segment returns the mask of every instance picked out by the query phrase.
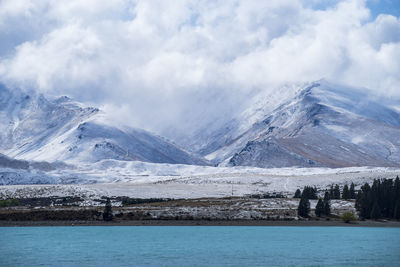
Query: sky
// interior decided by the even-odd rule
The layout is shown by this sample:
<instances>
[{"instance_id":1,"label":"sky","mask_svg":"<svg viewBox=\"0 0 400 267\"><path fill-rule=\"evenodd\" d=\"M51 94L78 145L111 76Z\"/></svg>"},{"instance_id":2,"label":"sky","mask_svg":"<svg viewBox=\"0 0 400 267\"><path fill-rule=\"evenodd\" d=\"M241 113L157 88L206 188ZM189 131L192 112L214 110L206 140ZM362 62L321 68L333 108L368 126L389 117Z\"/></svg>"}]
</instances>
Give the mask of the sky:
<instances>
[{"instance_id":1,"label":"sky","mask_svg":"<svg viewBox=\"0 0 400 267\"><path fill-rule=\"evenodd\" d=\"M49 95L67 95L79 101L102 107L115 121L161 133L168 132L172 127L183 131L199 127L208 120L217 120L221 114L230 114L236 112L247 97L260 89L278 93L281 84L313 81L323 78L340 83L364 88L374 94L400 99L400 0L270 0L266 1L186 0L110 0L106 1L86 0L0 0L0 81L11 87L36 90Z\"/></svg>"}]
</instances>

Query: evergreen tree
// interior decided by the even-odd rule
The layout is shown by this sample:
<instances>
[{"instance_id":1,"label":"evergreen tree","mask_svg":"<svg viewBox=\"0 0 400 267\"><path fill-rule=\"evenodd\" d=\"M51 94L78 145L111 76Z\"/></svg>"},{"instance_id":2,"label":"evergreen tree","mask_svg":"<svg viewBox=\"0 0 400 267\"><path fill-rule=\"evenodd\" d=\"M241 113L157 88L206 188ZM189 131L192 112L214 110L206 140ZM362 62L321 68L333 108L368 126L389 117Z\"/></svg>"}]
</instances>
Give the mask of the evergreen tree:
<instances>
[{"instance_id":1,"label":"evergreen tree","mask_svg":"<svg viewBox=\"0 0 400 267\"><path fill-rule=\"evenodd\" d=\"M349 192L350 198L351 199L356 199L355 186L353 182L352 182L350 186Z\"/></svg>"},{"instance_id":2,"label":"evergreen tree","mask_svg":"<svg viewBox=\"0 0 400 267\"><path fill-rule=\"evenodd\" d=\"M331 199L330 195L328 191L326 191L324 195L324 202L326 200L330 200Z\"/></svg>"},{"instance_id":3,"label":"evergreen tree","mask_svg":"<svg viewBox=\"0 0 400 267\"><path fill-rule=\"evenodd\" d=\"M360 190L358 190L356 196L355 207L357 211L360 211L361 209L361 203L362 191Z\"/></svg>"},{"instance_id":4,"label":"evergreen tree","mask_svg":"<svg viewBox=\"0 0 400 267\"><path fill-rule=\"evenodd\" d=\"M397 176L394 182L394 199L397 200L395 201L400 200L400 181L399 176Z\"/></svg>"},{"instance_id":5,"label":"evergreen tree","mask_svg":"<svg viewBox=\"0 0 400 267\"><path fill-rule=\"evenodd\" d=\"M295 193L294 198L301 198L301 196L302 194L300 189L297 189Z\"/></svg>"},{"instance_id":6,"label":"evergreen tree","mask_svg":"<svg viewBox=\"0 0 400 267\"><path fill-rule=\"evenodd\" d=\"M395 202L394 195L395 195L393 183L393 179L382 179L380 185L378 189L379 194L378 203L381 208L381 213L382 217L388 218L392 218L394 214L394 210L396 201Z\"/></svg>"},{"instance_id":7,"label":"evergreen tree","mask_svg":"<svg viewBox=\"0 0 400 267\"><path fill-rule=\"evenodd\" d=\"M318 191L316 187L314 186L312 189L312 199L318 199L318 194L317 196Z\"/></svg>"},{"instance_id":8,"label":"evergreen tree","mask_svg":"<svg viewBox=\"0 0 400 267\"><path fill-rule=\"evenodd\" d=\"M334 199L334 188L333 184L332 184L329 191L330 199Z\"/></svg>"},{"instance_id":9,"label":"evergreen tree","mask_svg":"<svg viewBox=\"0 0 400 267\"><path fill-rule=\"evenodd\" d=\"M373 206L372 209L370 216L371 218L376 220L380 218L381 216L381 212L377 201L375 201Z\"/></svg>"},{"instance_id":10,"label":"evergreen tree","mask_svg":"<svg viewBox=\"0 0 400 267\"><path fill-rule=\"evenodd\" d=\"M342 195L342 199L346 199L344 200L350 199L350 192L347 184L345 184L343 188Z\"/></svg>"},{"instance_id":11,"label":"evergreen tree","mask_svg":"<svg viewBox=\"0 0 400 267\"><path fill-rule=\"evenodd\" d=\"M309 214L308 216L310 209L310 203L308 199L304 197L302 197L299 202L298 211L298 215L302 217L309 217Z\"/></svg>"},{"instance_id":12,"label":"evergreen tree","mask_svg":"<svg viewBox=\"0 0 400 267\"><path fill-rule=\"evenodd\" d=\"M374 179L373 184L371 187L371 192L369 196L369 202L372 203L373 203L371 211L371 215L370 217L373 219L378 219L373 217L372 216L372 211L374 208L376 202L377 209L379 210L375 210L375 213L377 216L379 211L379 218L382 214L380 207L382 207L382 201L381 197L380 190L381 185L380 180Z\"/></svg>"},{"instance_id":13,"label":"evergreen tree","mask_svg":"<svg viewBox=\"0 0 400 267\"><path fill-rule=\"evenodd\" d=\"M394 210L394 217L393 215L394 219L395 219L399 220L400 218L400 199L398 200L397 200Z\"/></svg>"},{"instance_id":14,"label":"evergreen tree","mask_svg":"<svg viewBox=\"0 0 400 267\"><path fill-rule=\"evenodd\" d=\"M103 214L103 220L106 221L111 221L113 218L111 202L109 198L107 198Z\"/></svg>"},{"instance_id":15,"label":"evergreen tree","mask_svg":"<svg viewBox=\"0 0 400 267\"><path fill-rule=\"evenodd\" d=\"M319 199L315 209L315 212L316 216L321 217L321 215L323 215L325 211L324 210L324 204L322 200L320 199Z\"/></svg>"},{"instance_id":16,"label":"evergreen tree","mask_svg":"<svg viewBox=\"0 0 400 267\"><path fill-rule=\"evenodd\" d=\"M330 197L328 192L325 192L324 201L323 199L324 209L324 214L327 216L329 216L331 211L330 208Z\"/></svg>"},{"instance_id":17,"label":"evergreen tree","mask_svg":"<svg viewBox=\"0 0 400 267\"><path fill-rule=\"evenodd\" d=\"M400 182L397 177L393 182L393 179L375 179L371 187L368 183L364 184L359 191L356 198L356 210L359 211L359 216L366 219L373 218L373 219L384 218L396 218L400 212L399 209L400 209L397 204L400 199Z\"/></svg>"},{"instance_id":18,"label":"evergreen tree","mask_svg":"<svg viewBox=\"0 0 400 267\"><path fill-rule=\"evenodd\" d=\"M325 199L329 199L330 201L331 197L331 196L329 192L330 192L330 190L326 190L328 191L325 191L324 197L324 201Z\"/></svg>"},{"instance_id":19,"label":"evergreen tree","mask_svg":"<svg viewBox=\"0 0 400 267\"><path fill-rule=\"evenodd\" d=\"M368 219L370 218L371 210L371 188L368 183L365 183L361 188L357 197L356 204L356 208L359 212L361 218Z\"/></svg>"},{"instance_id":20,"label":"evergreen tree","mask_svg":"<svg viewBox=\"0 0 400 267\"><path fill-rule=\"evenodd\" d=\"M333 191L333 197L331 198L336 199L340 199L340 189L338 184L336 184Z\"/></svg>"},{"instance_id":21,"label":"evergreen tree","mask_svg":"<svg viewBox=\"0 0 400 267\"><path fill-rule=\"evenodd\" d=\"M305 186L302 193L301 197L303 197L309 199L315 199L319 198L317 196L317 191L316 187L306 186Z\"/></svg>"}]
</instances>

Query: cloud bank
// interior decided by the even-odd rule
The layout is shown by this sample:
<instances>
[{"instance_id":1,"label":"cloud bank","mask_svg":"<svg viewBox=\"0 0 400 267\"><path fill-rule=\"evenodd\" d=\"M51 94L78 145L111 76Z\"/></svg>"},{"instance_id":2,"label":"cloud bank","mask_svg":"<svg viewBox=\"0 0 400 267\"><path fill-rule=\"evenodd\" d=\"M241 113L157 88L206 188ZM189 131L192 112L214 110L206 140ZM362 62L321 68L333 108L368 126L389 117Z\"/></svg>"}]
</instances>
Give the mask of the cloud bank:
<instances>
[{"instance_id":1,"label":"cloud bank","mask_svg":"<svg viewBox=\"0 0 400 267\"><path fill-rule=\"evenodd\" d=\"M312 81L324 78L342 83L369 88L375 93L400 99L400 17L383 14L373 18L365 0L330 1L323 9L317 8L321 1L281 0L255 1L139 0L80 1L30 0L2 0L0 6L0 79L7 84L24 88L32 88L53 95L68 95L80 100L103 106L116 120L162 133L174 128L181 131L198 128L209 121L229 116L239 110L246 97L258 90L270 90L283 83Z\"/></svg>"}]
</instances>

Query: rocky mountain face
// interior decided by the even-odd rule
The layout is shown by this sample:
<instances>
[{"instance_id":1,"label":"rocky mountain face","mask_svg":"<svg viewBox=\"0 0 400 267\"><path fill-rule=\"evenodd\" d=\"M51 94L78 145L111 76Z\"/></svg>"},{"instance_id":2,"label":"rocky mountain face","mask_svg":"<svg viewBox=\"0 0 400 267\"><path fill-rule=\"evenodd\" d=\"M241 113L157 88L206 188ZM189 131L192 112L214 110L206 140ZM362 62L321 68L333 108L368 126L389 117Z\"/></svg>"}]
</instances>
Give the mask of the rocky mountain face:
<instances>
[{"instance_id":1,"label":"rocky mountain face","mask_svg":"<svg viewBox=\"0 0 400 267\"><path fill-rule=\"evenodd\" d=\"M364 90L336 85L323 81L310 84L299 92L295 97L287 101L235 138L229 141L228 145L213 152L206 157L210 159L218 159L221 165L235 166L278 167L289 167L293 166L314 167L382 166L395 167L400 167L400 114L398 110L400 103L383 99L369 98Z\"/></svg>"}]
</instances>

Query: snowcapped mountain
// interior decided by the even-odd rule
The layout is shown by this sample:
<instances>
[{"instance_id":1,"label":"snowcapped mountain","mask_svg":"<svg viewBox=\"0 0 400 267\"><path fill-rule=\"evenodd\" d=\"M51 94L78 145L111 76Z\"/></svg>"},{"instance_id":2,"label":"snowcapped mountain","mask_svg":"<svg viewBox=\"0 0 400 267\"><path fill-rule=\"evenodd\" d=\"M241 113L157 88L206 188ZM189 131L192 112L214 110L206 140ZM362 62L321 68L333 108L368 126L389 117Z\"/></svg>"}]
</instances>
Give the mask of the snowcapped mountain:
<instances>
[{"instance_id":1,"label":"snowcapped mountain","mask_svg":"<svg viewBox=\"0 0 400 267\"><path fill-rule=\"evenodd\" d=\"M16 89L9 89L0 84L0 152L12 158L32 161L45 161L52 162L56 161L73 162L96 162L103 159L132 160L159 163L174 163L204 165L208 162L193 156L171 143L162 138L141 130L124 127L117 128L105 120L98 108L84 107L79 103L74 102L67 97L61 97L50 101L44 97L33 92L26 93Z\"/></svg>"},{"instance_id":2,"label":"snowcapped mountain","mask_svg":"<svg viewBox=\"0 0 400 267\"><path fill-rule=\"evenodd\" d=\"M319 166L330 167L369 166L400 166L400 114L398 110L400 103L385 99L370 99L364 90L330 83L323 80L290 91L295 96L290 99L290 93L284 101L274 103L276 108L270 112L255 105L247 110L244 114L252 114L253 121L259 119L247 129L237 133L235 137L226 140L225 145L208 154L206 158L222 165L235 166L280 167L298 166L309 167Z\"/></svg>"},{"instance_id":3,"label":"snowcapped mountain","mask_svg":"<svg viewBox=\"0 0 400 267\"><path fill-rule=\"evenodd\" d=\"M219 121L211 121L207 129L201 129L186 138L175 138L189 153L163 138L144 131L127 127L117 127L107 120L99 109L84 106L66 97L50 99L33 92L25 92L0 85L0 152L10 158L0 158L3 163L28 169L54 168L55 164L65 163L75 165L97 162L108 159L120 161L141 161L145 162L200 165L208 165L210 161L221 166L286 167L339 167L362 166L400 167L400 102L391 100L372 98L364 90L335 84L322 80L312 83L287 85L279 90L261 92L248 99L242 106L246 107L231 118L223 118Z\"/></svg>"},{"instance_id":4,"label":"snowcapped mountain","mask_svg":"<svg viewBox=\"0 0 400 267\"><path fill-rule=\"evenodd\" d=\"M186 131L184 135L175 134L167 136L186 149L194 153L198 154L211 160L215 163L219 163L231 155L234 150L240 149L240 143L238 148L232 148L232 142L241 136L247 131L256 123L262 120L266 115L271 113L281 104L294 98L308 83L301 83L299 84L288 84L279 88L279 92L272 90L266 90L251 92L244 98L241 99L241 104L239 105L228 102L223 103L226 105L233 105L232 112L219 113L216 119L208 119L208 123L191 133ZM212 152L219 151L215 154Z\"/></svg>"}]
</instances>

